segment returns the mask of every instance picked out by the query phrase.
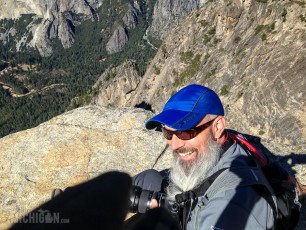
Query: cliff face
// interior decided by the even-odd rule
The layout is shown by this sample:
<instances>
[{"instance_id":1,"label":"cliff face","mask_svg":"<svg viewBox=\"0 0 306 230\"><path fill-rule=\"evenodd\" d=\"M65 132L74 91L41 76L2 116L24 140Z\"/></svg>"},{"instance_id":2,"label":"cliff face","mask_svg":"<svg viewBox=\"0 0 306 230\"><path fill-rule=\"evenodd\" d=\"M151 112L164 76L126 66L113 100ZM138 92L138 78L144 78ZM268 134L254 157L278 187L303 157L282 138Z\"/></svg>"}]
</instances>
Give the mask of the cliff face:
<instances>
[{"instance_id":1,"label":"cliff face","mask_svg":"<svg viewBox=\"0 0 306 230\"><path fill-rule=\"evenodd\" d=\"M22 40L18 41L26 40L30 36L29 32L31 32L33 37L29 44L26 46L36 47L42 56L48 56L52 53L53 49L51 45L51 39L55 38L59 39L64 48L69 48L74 41L74 26L78 24L81 20L88 19L93 19L94 9L102 5L103 0L93 0L89 1L81 0L71 0L67 1L53 0L19 0L7 1L1 0L0 19L14 19L18 18L22 15L34 15L31 22L27 27L28 32L24 34Z\"/></svg>"},{"instance_id":2,"label":"cliff face","mask_svg":"<svg viewBox=\"0 0 306 230\"><path fill-rule=\"evenodd\" d=\"M122 51L129 39L128 34L128 30L130 30L136 28L138 24L138 18L141 13L141 11L140 7L137 2L136 0L132 6L129 2L127 5L127 8L125 13L121 19L123 23L120 23L117 27L113 32L106 45L106 53L110 55Z\"/></svg>"},{"instance_id":3,"label":"cliff face","mask_svg":"<svg viewBox=\"0 0 306 230\"><path fill-rule=\"evenodd\" d=\"M119 66L115 68L111 68L105 71L101 76L94 87L97 89L97 96L95 96L91 102L91 104L102 106L123 107L130 101L134 91L136 90L142 78L138 74L136 68L136 64L132 61L127 61Z\"/></svg>"},{"instance_id":4,"label":"cliff face","mask_svg":"<svg viewBox=\"0 0 306 230\"><path fill-rule=\"evenodd\" d=\"M23 37L20 40L15 37L17 31L13 27L5 31L0 31L0 41L6 43L11 39L15 39L17 51L21 51L23 45L26 49L32 47L37 48L41 55L46 57L51 55L53 51L52 39L58 38L64 48L69 48L73 43L75 39L75 27L79 25L85 20L91 19L93 21L105 20L104 16L100 16L97 12L101 7L108 8L108 16L113 16L107 24L107 27L103 29L102 33L111 29L112 25L115 27L109 36L106 46L106 50L107 54L113 54L121 51L128 40L128 35L127 31L136 28L141 14L145 22L148 35L158 39L164 39L170 30L185 16L198 8L205 1L199 0L185 1L177 0L165 1L157 0L155 5L149 1L137 1L131 2L122 0L112 3L111 1L104 4L104 0L71 0L67 1L55 0L14 0L10 1L4 0L0 0L1 7L0 12L0 19L17 19L24 15L31 15L31 19L26 26L26 32L17 36ZM154 8L152 16L148 16L150 11Z\"/></svg>"},{"instance_id":5,"label":"cliff face","mask_svg":"<svg viewBox=\"0 0 306 230\"><path fill-rule=\"evenodd\" d=\"M289 151L302 152L306 145L306 69L304 68L306 47L305 12L301 4L289 1L263 2L250 0L246 1L229 1L207 2L197 11L186 17L184 21L171 31L155 57L152 61L135 92L131 93L131 99L125 105L134 106L143 102L152 106L153 110L160 111L170 95L184 85L192 83L197 83L207 85L219 93L224 104L228 121L228 127L237 129L244 132L262 136L265 140L276 140L275 151L280 151L280 146L288 146Z\"/></svg>"},{"instance_id":6,"label":"cliff face","mask_svg":"<svg viewBox=\"0 0 306 230\"><path fill-rule=\"evenodd\" d=\"M116 53L122 50L122 49L127 42L128 40L128 38L126 30L121 26L119 26L114 32L110 39L107 43L106 46L106 50L108 54L111 54Z\"/></svg>"},{"instance_id":7,"label":"cliff face","mask_svg":"<svg viewBox=\"0 0 306 230\"><path fill-rule=\"evenodd\" d=\"M157 1L154 7L154 11L152 19L152 23L148 30L149 35L156 38L163 39L167 36L168 32L176 25L179 23L180 19L187 15L198 8L202 3L204 1L194 0L189 1L175 0L164 1L162 0L157 0Z\"/></svg>"},{"instance_id":8,"label":"cliff face","mask_svg":"<svg viewBox=\"0 0 306 230\"><path fill-rule=\"evenodd\" d=\"M47 19L47 18L51 19L54 12L62 13L68 11L75 12L73 13L80 14L91 15L91 8L97 8L102 4L103 0L86 0L88 1L80 0L71 0L67 1L53 0L9 0L11 1L4 0L0 0L1 7L0 12L0 19L9 18L15 19L20 17L23 14L34 14L42 18Z\"/></svg>"}]
</instances>

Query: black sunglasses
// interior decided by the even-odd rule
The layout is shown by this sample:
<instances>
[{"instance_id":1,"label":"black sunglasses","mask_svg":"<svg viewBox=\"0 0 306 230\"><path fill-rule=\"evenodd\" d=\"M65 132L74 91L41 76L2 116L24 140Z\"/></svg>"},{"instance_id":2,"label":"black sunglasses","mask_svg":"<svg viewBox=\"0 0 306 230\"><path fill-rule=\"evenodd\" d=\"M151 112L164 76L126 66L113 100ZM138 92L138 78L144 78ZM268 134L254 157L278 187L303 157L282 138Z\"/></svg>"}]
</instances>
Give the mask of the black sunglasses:
<instances>
[{"instance_id":1,"label":"black sunglasses","mask_svg":"<svg viewBox=\"0 0 306 230\"><path fill-rule=\"evenodd\" d=\"M205 130L205 129L211 125L216 118L204 124L193 128L188 130L180 131L173 131L169 130L164 127L162 127L162 131L164 136L167 140L171 140L173 136L174 133L179 139L184 140L189 140L195 137L201 132Z\"/></svg>"}]
</instances>

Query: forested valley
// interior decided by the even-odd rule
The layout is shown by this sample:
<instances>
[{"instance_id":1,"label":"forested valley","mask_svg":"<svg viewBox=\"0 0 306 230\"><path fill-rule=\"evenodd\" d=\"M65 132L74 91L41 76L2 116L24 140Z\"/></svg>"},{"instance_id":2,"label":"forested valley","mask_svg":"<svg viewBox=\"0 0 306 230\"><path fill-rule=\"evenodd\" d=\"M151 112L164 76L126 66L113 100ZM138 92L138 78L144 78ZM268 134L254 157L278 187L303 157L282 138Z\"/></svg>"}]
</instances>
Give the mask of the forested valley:
<instances>
[{"instance_id":1,"label":"forested valley","mask_svg":"<svg viewBox=\"0 0 306 230\"><path fill-rule=\"evenodd\" d=\"M138 23L137 27L128 31L129 40L121 52L110 55L105 52L105 45L116 25L122 19L121 11L116 11L112 14L108 13L111 7L116 8L123 8L127 6L123 5L116 5L115 3L111 6L106 2L97 10L95 20L87 20L74 27L75 33L75 40L72 46L65 50L57 38L52 40L54 49L53 55L46 57L41 57L36 49L30 48L16 51L14 38L5 44L0 41L0 138L9 134L36 126L41 123L68 110L84 105L90 101L90 97L86 96L92 94L92 87L103 71L112 66L116 66L128 59L135 59L139 74L143 75L146 69L148 62L152 59L156 52L143 38L143 37L152 17L152 12L154 1L150 1L151 6L141 5L141 14L138 18ZM24 15L17 20L5 19L0 21L0 30L6 29L13 26L21 35L34 15ZM151 39L156 47L160 46L162 41ZM71 103L72 99L76 97L84 98L84 100L78 100L78 103Z\"/></svg>"}]
</instances>

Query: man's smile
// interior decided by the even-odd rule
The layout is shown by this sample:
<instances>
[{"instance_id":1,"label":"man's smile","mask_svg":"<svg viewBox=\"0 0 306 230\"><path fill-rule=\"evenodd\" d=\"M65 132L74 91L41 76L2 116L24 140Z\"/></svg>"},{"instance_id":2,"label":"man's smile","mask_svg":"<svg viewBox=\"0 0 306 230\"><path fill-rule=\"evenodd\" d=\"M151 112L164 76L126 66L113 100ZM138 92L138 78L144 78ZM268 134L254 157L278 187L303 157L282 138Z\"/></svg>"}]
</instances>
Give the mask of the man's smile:
<instances>
[{"instance_id":1,"label":"man's smile","mask_svg":"<svg viewBox=\"0 0 306 230\"><path fill-rule=\"evenodd\" d=\"M186 161L194 160L196 157L198 153L198 150L195 148L186 148L182 149L178 149L173 152L176 154L178 154L181 160Z\"/></svg>"}]
</instances>

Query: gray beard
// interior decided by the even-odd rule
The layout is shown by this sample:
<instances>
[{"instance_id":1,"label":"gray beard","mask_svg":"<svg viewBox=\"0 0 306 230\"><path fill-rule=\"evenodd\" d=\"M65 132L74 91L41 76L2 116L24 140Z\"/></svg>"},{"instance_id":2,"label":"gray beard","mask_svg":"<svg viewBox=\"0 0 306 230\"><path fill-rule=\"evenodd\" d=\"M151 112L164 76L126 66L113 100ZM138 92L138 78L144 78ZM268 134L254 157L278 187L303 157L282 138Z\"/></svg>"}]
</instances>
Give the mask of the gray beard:
<instances>
[{"instance_id":1,"label":"gray beard","mask_svg":"<svg viewBox=\"0 0 306 230\"><path fill-rule=\"evenodd\" d=\"M207 143L206 149L203 146L203 150L199 150L196 160L193 162L185 162L181 160L177 153L174 153L174 163L172 168L170 171L170 183L167 189L167 193L168 199L175 200L175 195L195 188L199 186L207 177L209 173L212 169L218 162L220 158L221 149L221 145L215 141L210 137Z\"/></svg>"}]
</instances>

